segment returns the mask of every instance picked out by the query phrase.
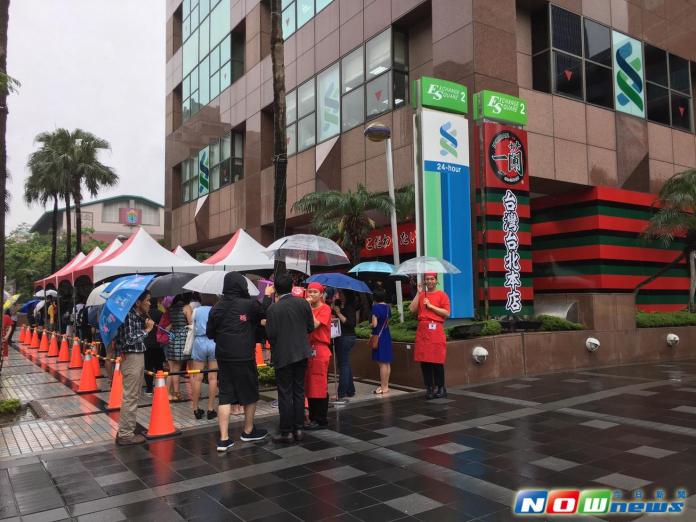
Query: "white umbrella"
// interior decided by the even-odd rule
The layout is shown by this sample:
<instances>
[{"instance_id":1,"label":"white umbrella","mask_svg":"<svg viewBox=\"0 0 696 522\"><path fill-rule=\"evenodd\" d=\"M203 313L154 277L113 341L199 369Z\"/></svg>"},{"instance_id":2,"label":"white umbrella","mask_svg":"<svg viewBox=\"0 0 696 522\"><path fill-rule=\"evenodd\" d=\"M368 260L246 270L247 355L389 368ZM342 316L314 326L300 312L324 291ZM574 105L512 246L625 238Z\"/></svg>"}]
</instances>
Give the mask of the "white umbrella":
<instances>
[{"instance_id":1,"label":"white umbrella","mask_svg":"<svg viewBox=\"0 0 696 522\"><path fill-rule=\"evenodd\" d=\"M104 283L94 288L90 293L85 303L85 306L92 306L103 305L107 299L101 295L109 283Z\"/></svg>"},{"instance_id":2,"label":"white umbrella","mask_svg":"<svg viewBox=\"0 0 696 522\"><path fill-rule=\"evenodd\" d=\"M39 311L44 307L45 303L45 301L40 301L36 306L34 310L34 312L38 312Z\"/></svg>"},{"instance_id":3,"label":"white umbrella","mask_svg":"<svg viewBox=\"0 0 696 522\"><path fill-rule=\"evenodd\" d=\"M37 292L34 296L40 298L44 298L48 296L54 296L54 297L58 295L57 291L52 289L44 290L42 289Z\"/></svg>"},{"instance_id":4,"label":"white umbrella","mask_svg":"<svg viewBox=\"0 0 696 522\"><path fill-rule=\"evenodd\" d=\"M224 278L227 272L221 271L205 272L195 277L183 286L183 289L203 294L222 295L224 283ZM252 281L245 277L250 296L257 296L261 293Z\"/></svg>"},{"instance_id":5,"label":"white umbrella","mask_svg":"<svg viewBox=\"0 0 696 522\"><path fill-rule=\"evenodd\" d=\"M294 258L301 261L304 260L307 264L312 265L329 266L347 264L350 262L345 253L339 245L330 239L315 235L305 234L298 234L281 238L270 245L263 253L272 259L286 260L288 258Z\"/></svg>"},{"instance_id":6,"label":"white umbrella","mask_svg":"<svg viewBox=\"0 0 696 522\"><path fill-rule=\"evenodd\" d=\"M423 274L431 272L449 274L457 274L462 272L458 268L449 262L440 258L429 256L419 256L401 263L394 273L394 275L400 275Z\"/></svg>"}]
</instances>

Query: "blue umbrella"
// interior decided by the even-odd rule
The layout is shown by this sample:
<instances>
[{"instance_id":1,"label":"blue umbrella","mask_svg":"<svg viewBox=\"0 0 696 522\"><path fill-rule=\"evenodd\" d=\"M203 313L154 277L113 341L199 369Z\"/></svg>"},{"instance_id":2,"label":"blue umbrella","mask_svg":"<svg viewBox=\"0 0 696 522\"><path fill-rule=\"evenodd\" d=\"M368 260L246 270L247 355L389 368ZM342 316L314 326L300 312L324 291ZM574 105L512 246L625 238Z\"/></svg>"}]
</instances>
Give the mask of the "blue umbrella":
<instances>
[{"instance_id":1,"label":"blue umbrella","mask_svg":"<svg viewBox=\"0 0 696 522\"><path fill-rule=\"evenodd\" d=\"M379 273L390 275L394 273L395 269L394 265L385 262L375 261L368 261L366 262L362 262L356 265L349 270L349 273L353 273L358 274L362 272Z\"/></svg>"},{"instance_id":2,"label":"blue umbrella","mask_svg":"<svg viewBox=\"0 0 696 522\"><path fill-rule=\"evenodd\" d=\"M22 305L22 306L19 310L20 313L28 313L32 307L36 305L41 300L39 299L34 299L28 301Z\"/></svg>"},{"instance_id":3,"label":"blue umbrella","mask_svg":"<svg viewBox=\"0 0 696 522\"><path fill-rule=\"evenodd\" d=\"M104 291L110 291L109 297L107 298L99 317L99 330L104 345L108 346L116 335L117 329L124 321L126 316L139 296L144 292L154 277L154 275L143 275L137 274L119 278L114 281Z\"/></svg>"},{"instance_id":4,"label":"blue umbrella","mask_svg":"<svg viewBox=\"0 0 696 522\"><path fill-rule=\"evenodd\" d=\"M372 293L367 284L363 282L341 273L324 273L313 275L306 280L307 283L317 282L325 286L346 290L349 290L362 293Z\"/></svg>"}]
</instances>

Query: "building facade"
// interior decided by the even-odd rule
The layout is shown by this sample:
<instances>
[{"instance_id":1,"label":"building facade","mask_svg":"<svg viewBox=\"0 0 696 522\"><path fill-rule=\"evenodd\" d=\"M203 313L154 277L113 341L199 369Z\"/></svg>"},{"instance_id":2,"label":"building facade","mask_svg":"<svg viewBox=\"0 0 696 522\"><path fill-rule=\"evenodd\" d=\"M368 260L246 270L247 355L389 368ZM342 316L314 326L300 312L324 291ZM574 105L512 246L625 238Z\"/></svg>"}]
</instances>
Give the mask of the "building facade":
<instances>
[{"instance_id":1,"label":"building facade","mask_svg":"<svg viewBox=\"0 0 696 522\"><path fill-rule=\"evenodd\" d=\"M696 167L693 100L696 51L696 2L690 0L313 0L283 0L288 139L287 212L289 230L301 230L309 219L292 211L292 204L307 193L329 189L350 190L362 184L372 191L387 190L385 145L364 139L364 126L378 120L392 129L394 171L397 188L413 182L412 80L428 75L467 85L470 95L485 88L526 99L528 118L529 217L520 216L533 244L521 257L528 259L535 292L626 292L679 249L676 243L670 251L656 245L638 246L640 227L650 215L653 196L673 173ZM165 238L170 246L181 244L190 251L216 249L241 226L263 243L270 242L273 211L271 32L269 2L255 0L167 0L166 157ZM682 306L689 286L685 265L646 290L641 299L659 309ZM364 252L386 254L374 236ZM472 139L469 156L478 154Z\"/></svg>"},{"instance_id":2,"label":"building facade","mask_svg":"<svg viewBox=\"0 0 696 522\"><path fill-rule=\"evenodd\" d=\"M108 242L120 236L129 236L136 227L142 226L156 239L164 239L164 206L148 199L139 196L123 195L82 203L81 207L82 223L83 230L92 229L91 237L97 240ZM32 227L30 231L46 234L50 233L52 225L52 211L46 211ZM66 209L62 208L59 212L58 220L59 226L59 234L63 234L67 229ZM72 230L75 231L75 214L73 209L71 221Z\"/></svg>"}]
</instances>

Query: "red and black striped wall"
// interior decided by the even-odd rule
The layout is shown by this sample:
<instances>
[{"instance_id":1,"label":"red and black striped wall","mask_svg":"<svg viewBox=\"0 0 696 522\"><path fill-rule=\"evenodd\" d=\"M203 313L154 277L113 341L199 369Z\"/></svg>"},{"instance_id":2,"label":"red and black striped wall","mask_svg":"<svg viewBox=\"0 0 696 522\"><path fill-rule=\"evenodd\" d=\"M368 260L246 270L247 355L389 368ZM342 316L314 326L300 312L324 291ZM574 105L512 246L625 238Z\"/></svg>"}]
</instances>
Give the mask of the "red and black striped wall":
<instances>
[{"instance_id":1,"label":"red and black striped wall","mask_svg":"<svg viewBox=\"0 0 696 522\"><path fill-rule=\"evenodd\" d=\"M680 255L683 244L677 237L667 248L661 241L643 239L640 234L646 229L647 222L656 210L655 195L600 186L566 194L532 199L532 212L531 225L534 292L538 293L581 292L631 292L641 282ZM644 311L671 311L684 309L688 305L689 275L685 261L661 277L642 288L637 297L637 307Z\"/></svg>"}]
</instances>

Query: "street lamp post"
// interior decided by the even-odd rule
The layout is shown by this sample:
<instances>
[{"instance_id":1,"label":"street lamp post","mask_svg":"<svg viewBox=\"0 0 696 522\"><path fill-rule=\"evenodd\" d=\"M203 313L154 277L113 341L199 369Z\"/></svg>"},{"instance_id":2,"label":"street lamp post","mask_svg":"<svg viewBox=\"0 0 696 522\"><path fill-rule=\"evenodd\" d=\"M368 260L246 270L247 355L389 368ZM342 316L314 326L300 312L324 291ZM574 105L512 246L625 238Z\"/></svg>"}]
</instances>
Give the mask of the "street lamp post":
<instances>
[{"instance_id":1,"label":"street lamp post","mask_svg":"<svg viewBox=\"0 0 696 522\"><path fill-rule=\"evenodd\" d=\"M392 203L391 212L391 230L393 253L393 260L395 267L400 264L399 246L394 181L391 135L390 127L375 121L364 129L364 135L373 142L386 141L386 147L387 177L389 195ZM397 306L401 323L404 323L403 299L402 292L401 281L397 279L396 284Z\"/></svg>"}]
</instances>

